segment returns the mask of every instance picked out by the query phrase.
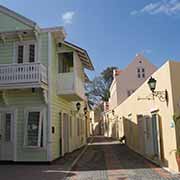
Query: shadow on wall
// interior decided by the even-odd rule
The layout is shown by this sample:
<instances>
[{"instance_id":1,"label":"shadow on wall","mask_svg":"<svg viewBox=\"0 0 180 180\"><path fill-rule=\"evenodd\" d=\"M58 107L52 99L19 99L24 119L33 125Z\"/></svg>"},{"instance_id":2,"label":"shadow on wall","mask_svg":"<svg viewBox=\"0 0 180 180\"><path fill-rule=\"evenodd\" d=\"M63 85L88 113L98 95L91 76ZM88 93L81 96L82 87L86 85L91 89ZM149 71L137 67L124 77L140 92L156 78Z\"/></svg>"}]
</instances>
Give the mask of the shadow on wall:
<instances>
[{"instance_id":1,"label":"shadow on wall","mask_svg":"<svg viewBox=\"0 0 180 180\"><path fill-rule=\"evenodd\" d=\"M95 137L97 135L104 135L103 122L101 119L98 123L97 122L94 128L94 133Z\"/></svg>"},{"instance_id":2,"label":"shadow on wall","mask_svg":"<svg viewBox=\"0 0 180 180\"><path fill-rule=\"evenodd\" d=\"M140 154L153 160L166 167L168 167L168 162L164 157L163 139L162 128L162 121L161 117L157 114L155 114L151 116L153 117L146 115L137 115L137 124L132 121L133 116L132 118L131 114L128 118L123 117L123 121L124 131L126 139L126 144L132 149Z\"/></svg>"},{"instance_id":3,"label":"shadow on wall","mask_svg":"<svg viewBox=\"0 0 180 180\"><path fill-rule=\"evenodd\" d=\"M176 135L177 147L179 147L180 149L180 119L178 119L177 121L176 119L175 127Z\"/></svg>"}]
</instances>

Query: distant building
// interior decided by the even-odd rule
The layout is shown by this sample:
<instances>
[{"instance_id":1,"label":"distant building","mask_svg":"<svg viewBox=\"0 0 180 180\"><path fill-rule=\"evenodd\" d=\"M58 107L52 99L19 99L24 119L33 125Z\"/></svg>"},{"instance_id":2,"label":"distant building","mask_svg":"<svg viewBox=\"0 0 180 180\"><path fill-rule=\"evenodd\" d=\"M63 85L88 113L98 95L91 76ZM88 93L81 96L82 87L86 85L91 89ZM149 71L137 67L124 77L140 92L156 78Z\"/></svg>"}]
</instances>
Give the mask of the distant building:
<instances>
[{"instance_id":1,"label":"distant building","mask_svg":"<svg viewBox=\"0 0 180 180\"><path fill-rule=\"evenodd\" d=\"M156 66L150 63L143 55L137 54L134 60L123 70L114 70L113 77L114 75L114 79L110 87L109 109L110 110L114 108L120 104L135 91L138 87L144 83L149 76L157 70Z\"/></svg>"},{"instance_id":2,"label":"distant building","mask_svg":"<svg viewBox=\"0 0 180 180\"><path fill-rule=\"evenodd\" d=\"M127 146L136 152L158 164L161 166L174 172L180 172L180 165L178 161L180 148L180 83L180 62L172 61L168 61L150 76L155 79L156 83L155 82L154 98L152 92L152 91L149 87L148 82L150 78L147 79L132 95L111 111L104 113L106 129L106 136L110 137L114 137L119 139L125 136Z\"/></svg>"}]
</instances>

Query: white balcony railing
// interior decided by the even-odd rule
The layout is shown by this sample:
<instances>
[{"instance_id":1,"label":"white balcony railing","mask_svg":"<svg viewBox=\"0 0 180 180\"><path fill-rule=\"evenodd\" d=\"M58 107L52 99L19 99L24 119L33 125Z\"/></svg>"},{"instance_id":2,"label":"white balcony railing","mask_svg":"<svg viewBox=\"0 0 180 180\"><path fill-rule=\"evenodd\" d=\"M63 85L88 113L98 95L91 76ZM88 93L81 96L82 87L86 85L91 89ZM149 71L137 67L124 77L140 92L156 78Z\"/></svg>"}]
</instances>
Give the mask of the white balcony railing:
<instances>
[{"instance_id":1,"label":"white balcony railing","mask_svg":"<svg viewBox=\"0 0 180 180\"><path fill-rule=\"evenodd\" d=\"M13 84L32 83L38 83L42 82L46 84L47 84L47 70L45 66L39 63L29 63L25 64L12 64L0 65L0 86L3 86Z\"/></svg>"}]
</instances>

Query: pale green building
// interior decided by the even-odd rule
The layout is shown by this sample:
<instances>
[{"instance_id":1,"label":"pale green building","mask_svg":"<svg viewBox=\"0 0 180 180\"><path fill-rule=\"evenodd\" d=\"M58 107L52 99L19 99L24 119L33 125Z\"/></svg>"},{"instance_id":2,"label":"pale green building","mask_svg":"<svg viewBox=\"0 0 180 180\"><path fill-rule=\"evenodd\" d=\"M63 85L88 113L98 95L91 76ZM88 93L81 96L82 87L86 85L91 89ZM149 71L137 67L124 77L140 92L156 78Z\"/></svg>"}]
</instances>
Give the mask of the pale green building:
<instances>
[{"instance_id":1,"label":"pale green building","mask_svg":"<svg viewBox=\"0 0 180 180\"><path fill-rule=\"evenodd\" d=\"M87 52L83 49L65 41L66 35L62 27L45 28L41 28L34 22L0 5L0 160L11 161L52 161L82 146L86 143L86 128L87 126L84 113L84 108L86 105L86 100L84 88L84 84L87 77L84 71L84 67L90 70L94 69Z\"/></svg>"}]
</instances>

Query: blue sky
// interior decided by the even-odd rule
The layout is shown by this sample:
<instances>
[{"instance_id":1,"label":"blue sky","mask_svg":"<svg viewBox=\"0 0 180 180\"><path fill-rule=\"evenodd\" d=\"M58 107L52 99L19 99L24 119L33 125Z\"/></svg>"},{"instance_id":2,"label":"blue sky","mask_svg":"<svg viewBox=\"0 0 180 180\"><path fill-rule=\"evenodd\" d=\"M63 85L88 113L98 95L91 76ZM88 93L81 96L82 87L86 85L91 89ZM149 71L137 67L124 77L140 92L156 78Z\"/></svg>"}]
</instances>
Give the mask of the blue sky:
<instances>
[{"instance_id":1,"label":"blue sky","mask_svg":"<svg viewBox=\"0 0 180 180\"><path fill-rule=\"evenodd\" d=\"M118 66L121 70L134 58L136 53L142 53L153 63L158 66L164 63L167 59L180 60L180 0L100 0L38 0L0 0L0 4L1 4L37 22L41 27L58 26L64 26L66 31L68 34L67 40L78 45L87 50L95 66L95 73L90 73L90 76L97 75L108 66Z\"/></svg>"}]
</instances>

